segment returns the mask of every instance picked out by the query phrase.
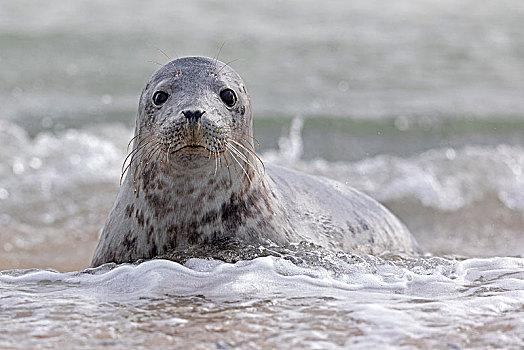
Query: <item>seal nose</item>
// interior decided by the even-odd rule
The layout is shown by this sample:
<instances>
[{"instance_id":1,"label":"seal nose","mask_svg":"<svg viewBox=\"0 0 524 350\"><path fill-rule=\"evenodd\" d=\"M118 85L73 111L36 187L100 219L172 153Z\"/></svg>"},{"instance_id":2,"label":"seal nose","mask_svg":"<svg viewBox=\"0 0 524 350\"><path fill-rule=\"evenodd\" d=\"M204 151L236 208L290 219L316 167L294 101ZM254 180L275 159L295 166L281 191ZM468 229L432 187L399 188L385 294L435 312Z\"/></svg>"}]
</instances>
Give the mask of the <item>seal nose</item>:
<instances>
[{"instance_id":1,"label":"seal nose","mask_svg":"<svg viewBox=\"0 0 524 350\"><path fill-rule=\"evenodd\" d=\"M198 122L203 114L205 113L205 111L193 110L194 111L188 110L187 111L183 111L182 114L186 117L189 122L189 123L193 124Z\"/></svg>"}]
</instances>

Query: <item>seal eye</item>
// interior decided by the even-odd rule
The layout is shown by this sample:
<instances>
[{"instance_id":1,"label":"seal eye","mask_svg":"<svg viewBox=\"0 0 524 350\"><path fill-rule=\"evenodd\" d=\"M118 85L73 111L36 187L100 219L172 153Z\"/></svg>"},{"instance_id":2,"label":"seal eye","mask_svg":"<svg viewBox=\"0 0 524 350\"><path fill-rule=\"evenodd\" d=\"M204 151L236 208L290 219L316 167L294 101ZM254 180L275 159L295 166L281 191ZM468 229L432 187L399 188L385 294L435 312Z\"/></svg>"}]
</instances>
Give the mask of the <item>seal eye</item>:
<instances>
[{"instance_id":1,"label":"seal eye","mask_svg":"<svg viewBox=\"0 0 524 350\"><path fill-rule=\"evenodd\" d=\"M226 106L230 107L234 106L237 100L237 98L233 90L229 89L225 89L220 92L220 96L222 100Z\"/></svg>"},{"instance_id":2,"label":"seal eye","mask_svg":"<svg viewBox=\"0 0 524 350\"><path fill-rule=\"evenodd\" d=\"M166 102L169 96L166 92L162 91L158 91L154 93L153 98L153 102L156 106L160 106Z\"/></svg>"}]
</instances>

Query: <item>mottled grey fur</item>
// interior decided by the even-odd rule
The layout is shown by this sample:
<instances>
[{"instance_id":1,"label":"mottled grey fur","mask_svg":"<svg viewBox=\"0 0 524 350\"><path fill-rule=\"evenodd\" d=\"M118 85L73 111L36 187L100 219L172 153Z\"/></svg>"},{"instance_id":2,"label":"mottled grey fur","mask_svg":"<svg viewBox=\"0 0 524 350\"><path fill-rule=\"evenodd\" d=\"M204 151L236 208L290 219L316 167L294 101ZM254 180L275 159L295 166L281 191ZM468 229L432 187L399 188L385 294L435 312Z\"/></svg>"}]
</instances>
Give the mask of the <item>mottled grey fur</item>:
<instances>
[{"instance_id":1,"label":"mottled grey fur","mask_svg":"<svg viewBox=\"0 0 524 350\"><path fill-rule=\"evenodd\" d=\"M122 186L108 217L91 264L96 266L109 262L122 263L151 258L177 248L187 247L194 244L216 244L229 241L250 244L276 243L281 244L304 241L309 241L330 249L358 253L379 253L387 251L417 252L416 243L404 225L384 207L369 197L343 184L274 166L266 166L265 174L250 151L232 152L230 146L239 149L241 143L252 148L252 116L249 98L242 79L233 69L219 61L201 57L185 57L169 63L153 74L141 95L133 149L138 149ZM233 107L226 106L219 96L225 87L234 90L238 100ZM155 106L152 101L154 93L160 90L169 93L169 99L161 106ZM190 123L183 112L196 110L205 112L197 123Z\"/></svg>"}]
</instances>

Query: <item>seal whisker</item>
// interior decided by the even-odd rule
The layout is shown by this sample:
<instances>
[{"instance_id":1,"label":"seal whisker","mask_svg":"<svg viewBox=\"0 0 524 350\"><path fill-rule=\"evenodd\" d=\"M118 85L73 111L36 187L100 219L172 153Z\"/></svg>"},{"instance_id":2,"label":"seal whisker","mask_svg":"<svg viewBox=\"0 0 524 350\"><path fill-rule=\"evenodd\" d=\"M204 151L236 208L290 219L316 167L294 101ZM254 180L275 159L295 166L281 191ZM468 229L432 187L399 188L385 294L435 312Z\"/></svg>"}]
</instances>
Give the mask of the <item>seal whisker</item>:
<instances>
[{"instance_id":1,"label":"seal whisker","mask_svg":"<svg viewBox=\"0 0 524 350\"><path fill-rule=\"evenodd\" d=\"M223 42L219 49L219 50L216 56L215 56L213 64L211 69L210 72L215 70L217 62L223 47L224 47L225 43L226 42Z\"/></svg>"},{"instance_id":2,"label":"seal whisker","mask_svg":"<svg viewBox=\"0 0 524 350\"><path fill-rule=\"evenodd\" d=\"M216 150L214 154L215 162L215 167L214 176L216 176L218 168L218 153Z\"/></svg>"},{"instance_id":3,"label":"seal whisker","mask_svg":"<svg viewBox=\"0 0 524 350\"><path fill-rule=\"evenodd\" d=\"M250 135L238 132L231 130L229 133L241 138L250 144L250 142L246 139L243 137L248 137L254 141L256 142L258 150L260 151L260 144L258 140L254 137ZM254 149L254 146L253 147Z\"/></svg>"},{"instance_id":4,"label":"seal whisker","mask_svg":"<svg viewBox=\"0 0 524 350\"><path fill-rule=\"evenodd\" d=\"M144 181L147 176L147 180L146 185L150 182L151 176L153 172L153 169L156 164L155 162L150 162L150 161L155 155L158 148L151 152L149 160L145 162L144 166L142 168L139 178L144 178ZM150 168L147 167L151 164Z\"/></svg>"},{"instance_id":5,"label":"seal whisker","mask_svg":"<svg viewBox=\"0 0 524 350\"><path fill-rule=\"evenodd\" d=\"M160 156L161 156L159 161L161 166L161 169L158 170L164 172L164 168L165 152L164 153L161 149L160 151Z\"/></svg>"},{"instance_id":6,"label":"seal whisker","mask_svg":"<svg viewBox=\"0 0 524 350\"><path fill-rule=\"evenodd\" d=\"M145 170L146 172L148 165L149 165L151 160L154 156L156 153L162 146L161 144L157 144L157 146L156 148L152 148L148 153L145 160L142 162L140 162L141 171L139 175L139 179L143 177L144 173Z\"/></svg>"},{"instance_id":7,"label":"seal whisker","mask_svg":"<svg viewBox=\"0 0 524 350\"><path fill-rule=\"evenodd\" d=\"M143 148L149 144L149 143L155 141L152 139L146 143L138 148L133 150L126 158L124 161L122 168L120 181L120 185L122 185L122 181L125 174L135 161L141 158L141 154L144 149ZM131 156L131 158L129 162L126 167L126 163L127 159ZM136 157L135 157L138 153L140 155ZM125 167L125 169L124 170L124 165Z\"/></svg>"},{"instance_id":8,"label":"seal whisker","mask_svg":"<svg viewBox=\"0 0 524 350\"><path fill-rule=\"evenodd\" d=\"M165 65L162 64L158 62L151 60L149 60L150 63L154 63L160 66L170 73L171 76L175 79L176 79L176 75L174 74L173 73L170 69L166 68ZM177 74L178 76L178 73Z\"/></svg>"},{"instance_id":9,"label":"seal whisker","mask_svg":"<svg viewBox=\"0 0 524 350\"><path fill-rule=\"evenodd\" d=\"M229 141L235 143L239 147L253 155L261 164L263 168L264 174L265 176L265 166L263 162L256 153L242 144L233 139L229 139ZM259 176L263 176L260 172L256 164L252 164L251 160L247 157L247 155L242 153L244 157L244 161L249 165L257 172Z\"/></svg>"},{"instance_id":10,"label":"seal whisker","mask_svg":"<svg viewBox=\"0 0 524 350\"><path fill-rule=\"evenodd\" d=\"M220 155L220 160L223 156L225 163L228 173L229 177L229 185L231 188L232 184L232 179L231 175L230 166L226 156L227 152L227 150L226 148L226 152L222 152ZM219 140L218 143L218 144L220 148L221 149L225 148L223 140Z\"/></svg>"},{"instance_id":11,"label":"seal whisker","mask_svg":"<svg viewBox=\"0 0 524 350\"><path fill-rule=\"evenodd\" d=\"M160 144L157 142L155 143L154 143L145 149L144 151L140 153L139 158L140 160L136 166L133 175L133 182L136 186L136 178L137 172L142 166L144 162L144 157L146 154L149 155L151 149Z\"/></svg>"},{"instance_id":12,"label":"seal whisker","mask_svg":"<svg viewBox=\"0 0 524 350\"><path fill-rule=\"evenodd\" d=\"M215 156L218 160L220 168L221 169L223 168L222 159L222 157L221 157L219 152L217 151Z\"/></svg>"},{"instance_id":13,"label":"seal whisker","mask_svg":"<svg viewBox=\"0 0 524 350\"><path fill-rule=\"evenodd\" d=\"M139 161L136 165L133 172L133 184L135 192L136 192L136 186L137 180L136 178L137 172L141 167L143 163L143 157L144 153L141 153L139 157L136 159L139 159Z\"/></svg>"},{"instance_id":14,"label":"seal whisker","mask_svg":"<svg viewBox=\"0 0 524 350\"><path fill-rule=\"evenodd\" d=\"M232 184L232 179L230 170L230 166L225 153L221 154L223 155L226 165L227 171L228 169L229 181L229 185L231 188Z\"/></svg>"},{"instance_id":15,"label":"seal whisker","mask_svg":"<svg viewBox=\"0 0 524 350\"><path fill-rule=\"evenodd\" d=\"M232 157L237 163L244 173L250 184L251 186L252 184L252 182L250 177L248 173L237 157L235 157L233 153L236 153L240 158L241 154L241 153L230 144L226 144L226 148L228 148L230 149L232 153Z\"/></svg>"},{"instance_id":16,"label":"seal whisker","mask_svg":"<svg viewBox=\"0 0 524 350\"><path fill-rule=\"evenodd\" d=\"M239 60L239 58L232 60L223 65L223 66L214 74L219 75L222 70L226 67L230 65L230 64L235 62Z\"/></svg>"},{"instance_id":17,"label":"seal whisker","mask_svg":"<svg viewBox=\"0 0 524 350\"><path fill-rule=\"evenodd\" d=\"M120 186L122 183L122 181L125 174L130 168L135 161L141 159L141 155L140 155L137 157L132 159L126 167L122 172L120 180Z\"/></svg>"},{"instance_id":18,"label":"seal whisker","mask_svg":"<svg viewBox=\"0 0 524 350\"><path fill-rule=\"evenodd\" d=\"M256 151L254 145L246 139L235 135L232 135L228 137L227 138L228 141L232 140L239 144L244 148L247 149L249 149L251 152L256 153Z\"/></svg>"},{"instance_id":19,"label":"seal whisker","mask_svg":"<svg viewBox=\"0 0 524 350\"><path fill-rule=\"evenodd\" d=\"M226 156L232 157L231 158L231 164L232 164L235 171L235 173L237 177L241 182L242 188L243 186L243 182L242 178L239 174L239 172L234 161L232 161L236 159L235 158L231 151L228 150L228 152L225 152ZM232 180L231 183L230 181L231 185L232 185ZM227 145L226 148L227 150Z\"/></svg>"},{"instance_id":20,"label":"seal whisker","mask_svg":"<svg viewBox=\"0 0 524 350\"><path fill-rule=\"evenodd\" d=\"M162 164L162 169L163 173L167 173L167 167L168 153L162 150L161 149L162 155L163 153L161 162Z\"/></svg>"},{"instance_id":21,"label":"seal whisker","mask_svg":"<svg viewBox=\"0 0 524 350\"><path fill-rule=\"evenodd\" d=\"M162 53L169 61L169 62L171 65L175 70L178 76L179 75L180 75L181 71L179 72L175 65L174 65L173 61L170 56L161 49L157 47L155 48Z\"/></svg>"},{"instance_id":22,"label":"seal whisker","mask_svg":"<svg viewBox=\"0 0 524 350\"><path fill-rule=\"evenodd\" d=\"M147 137L140 141L135 148L137 148L147 144L148 142L149 141L158 140L158 137L154 136L152 136L148 138Z\"/></svg>"},{"instance_id":23,"label":"seal whisker","mask_svg":"<svg viewBox=\"0 0 524 350\"><path fill-rule=\"evenodd\" d=\"M129 142L127 146L127 151L129 151L129 148L132 142L137 138L144 135L149 135L155 133L155 131L150 131L146 132L140 133L133 137ZM142 142L145 140L140 141Z\"/></svg>"},{"instance_id":24,"label":"seal whisker","mask_svg":"<svg viewBox=\"0 0 524 350\"><path fill-rule=\"evenodd\" d=\"M246 154L239 150L231 144L228 145L232 148L238 157L242 159L247 165L253 169L260 179L261 179L263 175L260 172L260 171L256 165L256 162L254 165L253 163Z\"/></svg>"},{"instance_id":25,"label":"seal whisker","mask_svg":"<svg viewBox=\"0 0 524 350\"><path fill-rule=\"evenodd\" d=\"M229 142L229 140L233 140L236 142L240 144L244 147L252 151L252 152L256 152L256 149L254 144L247 139L242 136L243 135L235 134L234 132L230 132L226 137Z\"/></svg>"},{"instance_id":26,"label":"seal whisker","mask_svg":"<svg viewBox=\"0 0 524 350\"><path fill-rule=\"evenodd\" d=\"M157 158L156 157L155 162L157 165L157 169L159 173L164 171L162 170L163 164L164 152L161 147L160 149L159 147Z\"/></svg>"},{"instance_id":27,"label":"seal whisker","mask_svg":"<svg viewBox=\"0 0 524 350\"><path fill-rule=\"evenodd\" d=\"M134 182L135 187L139 179L143 178L145 170L147 169L147 165L150 163L147 161L141 161L137 166L135 169L133 178ZM149 160L149 158L153 152L149 152L147 156ZM138 175L138 179L136 178L138 169L140 172Z\"/></svg>"},{"instance_id":28,"label":"seal whisker","mask_svg":"<svg viewBox=\"0 0 524 350\"><path fill-rule=\"evenodd\" d=\"M226 151L225 153L232 159L231 164L232 164L236 174L237 178L241 181L241 185L243 186L242 174L239 171L236 165L237 162L238 164L238 161L234 152L237 149L232 149L232 148L226 139L225 141L222 145L222 147L224 147Z\"/></svg>"},{"instance_id":29,"label":"seal whisker","mask_svg":"<svg viewBox=\"0 0 524 350\"><path fill-rule=\"evenodd\" d=\"M235 151L235 155L236 154L242 158L246 163L250 161L247 156L244 152L236 148L235 145L234 145L230 143L235 143L236 145L240 145L239 143L232 139L228 139L228 146L232 148L231 149Z\"/></svg>"},{"instance_id":30,"label":"seal whisker","mask_svg":"<svg viewBox=\"0 0 524 350\"><path fill-rule=\"evenodd\" d=\"M159 157L162 155L161 146L160 144L160 147L157 148L154 153L157 154L155 160L151 163L154 164L154 167L159 169L160 168L158 164ZM153 172L153 166L150 170L148 181L149 184L151 180L151 176Z\"/></svg>"},{"instance_id":31,"label":"seal whisker","mask_svg":"<svg viewBox=\"0 0 524 350\"><path fill-rule=\"evenodd\" d=\"M129 157L131 157L131 159L129 165L134 161L134 155L136 155L136 153L142 149L150 143L154 141L153 137L152 139L150 139L146 142L145 143L138 146L131 151L126 157L123 163L122 167L122 171L124 171L124 167Z\"/></svg>"},{"instance_id":32,"label":"seal whisker","mask_svg":"<svg viewBox=\"0 0 524 350\"><path fill-rule=\"evenodd\" d=\"M262 165L264 174L265 174L266 171L264 162L262 160L256 153L252 148L248 147L238 140L231 139L231 141L232 141L239 145L239 147L243 148L244 149L253 155L260 163ZM248 145L252 145L250 144L248 143Z\"/></svg>"},{"instance_id":33,"label":"seal whisker","mask_svg":"<svg viewBox=\"0 0 524 350\"><path fill-rule=\"evenodd\" d=\"M141 140L135 145L134 146L131 152L138 149L142 146L146 144L150 141L154 139L154 136L150 136L148 135Z\"/></svg>"},{"instance_id":34,"label":"seal whisker","mask_svg":"<svg viewBox=\"0 0 524 350\"><path fill-rule=\"evenodd\" d=\"M245 128L249 128L249 126L247 126L245 122L240 122L242 123L234 123L229 124L225 127L228 133L234 134L237 135L244 137L248 137L249 138L257 143L257 146L260 150L260 144L257 138L249 134L244 133L243 131Z\"/></svg>"},{"instance_id":35,"label":"seal whisker","mask_svg":"<svg viewBox=\"0 0 524 350\"><path fill-rule=\"evenodd\" d=\"M166 170L169 170L168 167L171 160L170 157L171 157L171 153L170 152L166 152Z\"/></svg>"}]
</instances>

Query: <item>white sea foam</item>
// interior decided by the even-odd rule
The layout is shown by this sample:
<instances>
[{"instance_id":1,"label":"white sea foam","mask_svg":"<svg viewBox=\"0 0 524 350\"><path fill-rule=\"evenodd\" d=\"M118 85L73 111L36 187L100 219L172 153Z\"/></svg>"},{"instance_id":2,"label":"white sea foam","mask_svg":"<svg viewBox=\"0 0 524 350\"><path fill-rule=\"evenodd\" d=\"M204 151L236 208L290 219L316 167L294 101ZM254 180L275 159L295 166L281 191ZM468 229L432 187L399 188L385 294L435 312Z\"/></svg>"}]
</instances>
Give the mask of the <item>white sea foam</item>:
<instances>
[{"instance_id":1,"label":"white sea foam","mask_svg":"<svg viewBox=\"0 0 524 350\"><path fill-rule=\"evenodd\" d=\"M269 151L264 154L264 158L276 163L297 168L307 172L334 178L363 191L382 201L401 201L406 199L419 201L424 206L447 212L454 212L480 201L493 194L510 209L524 211L524 150L522 146L501 144L495 147L479 146L467 146L458 150L448 148L431 150L409 158L405 158L385 154L355 162L328 162L322 159L303 161L299 158L303 151L300 130L294 130L301 127L300 119L295 119L289 135L280 139L281 149L277 151Z\"/></svg>"},{"instance_id":2,"label":"white sea foam","mask_svg":"<svg viewBox=\"0 0 524 350\"><path fill-rule=\"evenodd\" d=\"M288 336L296 338L297 344L324 344L328 347L356 345L365 347L371 344L429 346L445 342L459 346L467 344L523 344L520 331L524 325L520 316L524 301L524 259L518 258L472 259L457 261L435 258L382 259L374 257L360 257L361 262L344 266L344 261L331 261L342 265L344 271L335 273L321 266L298 266L282 258L264 257L233 264L204 259L191 259L184 265L164 260L155 260L136 265L106 266L81 272L62 273L49 271L3 272L0 277L4 308L20 315L12 320L0 316L0 325L12 330L12 339L18 339L18 334L42 322L46 316L63 317L60 308L66 308L71 314L89 315L89 322L75 316L61 332L61 338L70 338L75 344L80 341L81 332L98 332L102 329L116 327L111 314L130 319L119 327L118 335L135 333L129 340L120 340L119 344L131 344L135 341L148 341L154 337L168 341L170 332L186 333L203 323L215 327L226 318L236 321L219 327L223 332L202 337L196 334L194 339L202 345L212 340L236 344L235 334L250 329L277 329L291 322L286 334L279 331L275 339L264 338L258 331L252 340L256 343L281 348ZM46 313L34 313L34 307L46 309ZM139 321L148 331L136 331ZM321 333L309 333L312 328L322 329ZM504 338L498 337L504 328Z\"/></svg>"},{"instance_id":3,"label":"white sea foam","mask_svg":"<svg viewBox=\"0 0 524 350\"><path fill-rule=\"evenodd\" d=\"M262 257L233 264L215 260L192 258L183 265L169 260L153 260L138 264L108 265L83 271L62 273L50 270L4 271L0 276L0 282L6 285L37 285L42 282L55 283L63 283L86 290L95 289L101 294L108 295L112 294L126 296L160 296L166 293L178 295L191 295L196 293L214 297L223 297L247 294L263 298L284 291L289 295L309 293L316 296L321 290L334 291L343 295L344 290L381 290L388 291L395 290L407 295L440 295L439 290L446 286L456 288L453 292L460 296L460 289L466 286L470 288L487 286L507 291L524 292L524 260L520 258L509 258L469 259L462 261L457 261L438 258L401 258L397 260L382 259L370 256L365 256L351 263L331 257L331 262L338 265L336 272L315 263L311 266L297 266L285 258L269 257Z\"/></svg>"}]
</instances>

